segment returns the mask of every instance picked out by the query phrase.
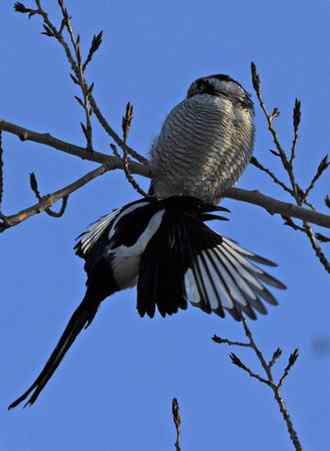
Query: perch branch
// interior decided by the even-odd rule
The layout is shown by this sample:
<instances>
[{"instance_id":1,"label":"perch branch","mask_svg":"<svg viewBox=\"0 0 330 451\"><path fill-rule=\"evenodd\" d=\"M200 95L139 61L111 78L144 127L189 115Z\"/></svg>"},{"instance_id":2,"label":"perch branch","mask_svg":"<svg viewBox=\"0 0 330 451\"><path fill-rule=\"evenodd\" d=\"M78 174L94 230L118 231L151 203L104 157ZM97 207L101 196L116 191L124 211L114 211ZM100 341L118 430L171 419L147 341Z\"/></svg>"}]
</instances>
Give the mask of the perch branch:
<instances>
[{"instance_id":1,"label":"perch branch","mask_svg":"<svg viewBox=\"0 0 330 451\"><path fill-rule=\"evenodd\" d=\"M57 138L48 133L40 133L4 120L0 120L0 130L16 136L23 141L29 141L45 145L49 147L83 159L98 163L107 164L110 169L123 169L123 163L122 159L117 157L108 155L97 151L89 152L84 148ZM293 204L281 201L266 195L256 190L247 190L239 188L231 188L225 193L224 197L251 204L264 208L271 214L278 214L284 216L295 218L327 228L330 228L330 215L326 215L313 210L300 207ZM146 177L151 177L151 172L148 166L129 160L129 165L130 173L140 175Z\"/></svg>"}]
</instances>

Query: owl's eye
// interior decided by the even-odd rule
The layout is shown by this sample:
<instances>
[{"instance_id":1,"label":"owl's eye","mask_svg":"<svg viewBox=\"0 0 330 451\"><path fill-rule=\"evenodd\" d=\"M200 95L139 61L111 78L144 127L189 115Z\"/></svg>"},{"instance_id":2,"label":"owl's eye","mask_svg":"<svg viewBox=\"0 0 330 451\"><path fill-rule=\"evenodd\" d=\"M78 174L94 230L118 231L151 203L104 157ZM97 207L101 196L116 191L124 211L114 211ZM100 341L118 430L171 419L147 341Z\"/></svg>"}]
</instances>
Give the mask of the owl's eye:
<instances>
[{"instance_id":1,"label":"owl's eye","mask_svg":"<svg viewBox=\"0 0 330 451\"><path fill-rule=\"evenodd\" d=\"M198 81L197 88L199 92L208 94L213 95L214 95L215 91L215 89L212 83L207 79L201 79L199 80Z\"/></svg>"},{"instance_id":2,"label":"owl's eye","mask_svg":"<svg viewBox=\"0 0 330 451\"><path fill-rule=\"evenodd\" d=\"M206 89L209 84L209 82L205 79L199 79L197 82L197 88L202 91Z\"/></svg>"},{"instance_id":3,"label":"owl's eye","mask_svg":"<svg viewBox=\"0 0 330 451\"><path fill-rule=\"evenodd\" d=\"M209 78L204 77L206 78L201 78L195 81L191 86L188 91L187 96L189 98L193 96L203 94L216 95L217 93L216 87L214 83L214 81L210 81Z\"/></svg>"}]
</instances>

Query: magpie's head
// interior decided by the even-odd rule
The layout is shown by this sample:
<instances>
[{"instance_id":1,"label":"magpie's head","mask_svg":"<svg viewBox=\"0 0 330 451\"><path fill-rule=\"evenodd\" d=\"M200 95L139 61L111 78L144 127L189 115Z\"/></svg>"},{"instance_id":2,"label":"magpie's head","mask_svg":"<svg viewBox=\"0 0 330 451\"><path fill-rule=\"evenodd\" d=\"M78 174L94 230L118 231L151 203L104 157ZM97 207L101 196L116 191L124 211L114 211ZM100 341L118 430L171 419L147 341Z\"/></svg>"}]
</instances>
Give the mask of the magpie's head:
<instances>
[{"instance_id":1,"label":"magpie's head","mask_svg":"<svg viewBox=\"0 0 330 451\"><path fill-rule=\"evenodd\" d=\"M233 79L229 76L224 74L216 74L202 77L194 81L190 86L187 93L187 98L190 98L194 96L204 94L217 97L226 97L246 108L253 110L253 103L250 94L245 90L241 84Z\"/></svg>"}]
</instances>

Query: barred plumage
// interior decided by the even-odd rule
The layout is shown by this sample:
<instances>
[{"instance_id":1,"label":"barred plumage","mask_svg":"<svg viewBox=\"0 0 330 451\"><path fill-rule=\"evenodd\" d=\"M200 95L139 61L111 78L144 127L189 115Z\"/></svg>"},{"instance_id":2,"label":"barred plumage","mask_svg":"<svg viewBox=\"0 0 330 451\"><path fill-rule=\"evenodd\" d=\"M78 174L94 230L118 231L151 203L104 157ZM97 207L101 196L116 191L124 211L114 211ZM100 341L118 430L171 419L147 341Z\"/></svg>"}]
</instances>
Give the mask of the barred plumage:
<instances>
[{"instance_id":1,"label":"barred plumage","mask_svg":"<svg viewBox=\"0 0 330 451\"><path fill-rule=\"evenodd\" d=\"M206 85L198 88L199 79L193 83L188 92L188 98L176 106L168 115L161 130L159 137L155 140L151 154L151 167L153 175L153 188L158 199L178 194L196 197L204 201L216 204L225 190L234 184L248 163L252 153L254 141L254 116L253 105L248 95L239 84L230 79L224 83L220 75L203 78Z\"/></svg>"}]
</instances>

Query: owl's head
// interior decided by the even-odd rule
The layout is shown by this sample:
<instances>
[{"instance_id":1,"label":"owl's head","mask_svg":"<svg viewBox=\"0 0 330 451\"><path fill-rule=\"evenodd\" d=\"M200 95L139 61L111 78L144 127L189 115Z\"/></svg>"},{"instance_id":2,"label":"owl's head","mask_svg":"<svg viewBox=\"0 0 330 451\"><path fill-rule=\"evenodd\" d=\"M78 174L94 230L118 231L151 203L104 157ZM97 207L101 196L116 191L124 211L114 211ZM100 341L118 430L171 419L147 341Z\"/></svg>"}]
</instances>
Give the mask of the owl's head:
<instances>
[{"instance_id":1,"label":"owl's head","mask_svg":"<svg viewBox=\"0 0 330 451\"><path fill-rule=\"evenodd\" d=\"M244 89L242 85L227 75L223 74L216 74L202 77L194 81L190 86L187 93L187 99L197 95L205 94L219 97L224 96L230 98L232 101L237 102L246 108L253 109L253 103L249 93Z\"/></svg>"}]
</instances>

